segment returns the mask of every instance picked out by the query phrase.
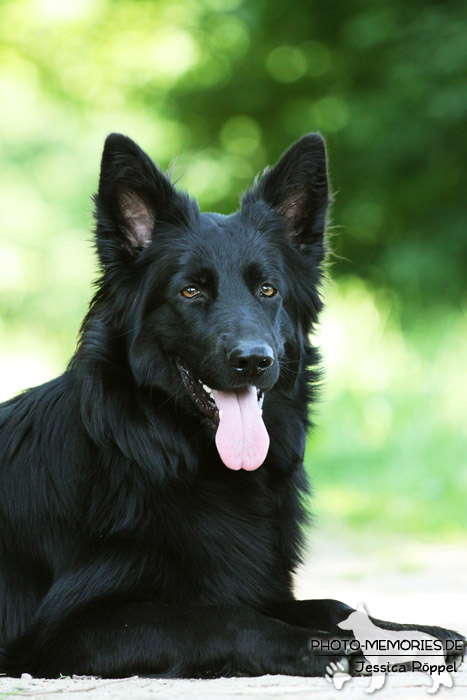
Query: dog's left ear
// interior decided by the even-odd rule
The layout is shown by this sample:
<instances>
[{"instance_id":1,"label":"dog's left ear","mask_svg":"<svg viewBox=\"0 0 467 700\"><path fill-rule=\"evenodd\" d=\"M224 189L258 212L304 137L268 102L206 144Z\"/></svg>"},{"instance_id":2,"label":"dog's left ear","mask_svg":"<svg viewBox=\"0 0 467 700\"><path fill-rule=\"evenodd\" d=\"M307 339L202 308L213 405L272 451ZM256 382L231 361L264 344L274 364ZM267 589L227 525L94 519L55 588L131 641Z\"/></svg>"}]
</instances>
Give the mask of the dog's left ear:
<instances>
[{"instance_id":1,"label":"dog's left ear","mask_svg":"<svg viewBox=\"0 0 467 700\"><path fill-rule=\"evenodd\" d=\"M303 137L286 151L275 166L266 170L257 186L257 191L267 203L279 212L287 220L289 238L292 244L299 249L304 249L311 245L316 246L321 249L321 257L324 257L324 234L326 222L326 215L330 199L327 172L326 153L324 140L320 134L312 133Z\"/></svg>"}]
</instances>

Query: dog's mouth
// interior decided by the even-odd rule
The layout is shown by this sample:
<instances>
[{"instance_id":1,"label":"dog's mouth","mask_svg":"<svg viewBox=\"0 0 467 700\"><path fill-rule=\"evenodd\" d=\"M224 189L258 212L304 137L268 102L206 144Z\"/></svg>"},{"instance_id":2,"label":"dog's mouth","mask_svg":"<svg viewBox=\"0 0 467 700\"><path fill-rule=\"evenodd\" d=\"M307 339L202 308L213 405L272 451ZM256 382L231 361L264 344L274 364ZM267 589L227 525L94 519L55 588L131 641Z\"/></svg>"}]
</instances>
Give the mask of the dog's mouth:
<instances>
[{"instance_id":1,"label":"dog's mouth","mask_svg":"<svg viewBox=\"0 0 467 700\"><path fill-rule=\"evenodd\" d=\"M177 365L188 393L195 405L201 412L210 417L216 426L218 425L222 414L222 408L218 407L213 394L213 390L199 379L196 379L192 372L177 359ZM261 413L264 399L264 392L255 386L258 408ZM248 390L248 386L246 385L232 390L232 392L240 392L240 394ZM221 392L224 393L231 393L229 392Z\"/></svg>"},{"instance_id":2,"label":"dog's mouth","mask_svg":"<svg viewBox=\"0 0 467 700\"><path fill-rule=\"evenodd\" d=\"M178 358L177 364L185 387L191 399L200 412L211 418L216 428L216 444L220 457L226 466L235 470L243 469L248 470L253 470L259 467L265 460L269 446L269 437L262 418L262 408L264 397L264 392L253 385L248 385L234 388L228 391L212 389L195 376Z\"/></svg>"}]
</instances>

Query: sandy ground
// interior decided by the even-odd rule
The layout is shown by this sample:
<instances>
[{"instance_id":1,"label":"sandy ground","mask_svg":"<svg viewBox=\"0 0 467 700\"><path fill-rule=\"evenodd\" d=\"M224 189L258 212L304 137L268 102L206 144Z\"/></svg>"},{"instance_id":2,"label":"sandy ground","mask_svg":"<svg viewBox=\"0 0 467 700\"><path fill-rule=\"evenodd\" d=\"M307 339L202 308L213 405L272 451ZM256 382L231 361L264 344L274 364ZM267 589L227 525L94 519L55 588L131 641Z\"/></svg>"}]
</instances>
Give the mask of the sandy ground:
<instances>
[{"instance_id":1,"label":"sandy ground","mask_svg":"<svg viewBox=\"0 0 467 700\"><path fill-rule=\"evenodd\" d=\"M297 575L296 588L298 597L333 597L342 599L355 607L360 601L365 603L369 612L379 617L404 622L440 624L467 633L467 543L444 545L393 540L376 545L361 540L345 542L314 537L313 553ZM26 675L22 679L0 678L0 700L17 697L42 698L57 696L65 700L128 699L180 700L194 698L214 698L218 700L253 697L266 700L286 700L312 698L327 700L331 698L361 698L366 696L364 690L369 684L369 678L352 678L339 691L326 679L273 676L208 680L165 680L142 678L103 680L86 677L49 680L31 678ZM422 698L431 684L429 676L422 673L392 673L387 677L385 687L376 693L385 700L396 698ZM467 668L465 664L461 671L453 675L453 688L440 688L437 696L467 700Z\"/></svg>"}]
</instances>

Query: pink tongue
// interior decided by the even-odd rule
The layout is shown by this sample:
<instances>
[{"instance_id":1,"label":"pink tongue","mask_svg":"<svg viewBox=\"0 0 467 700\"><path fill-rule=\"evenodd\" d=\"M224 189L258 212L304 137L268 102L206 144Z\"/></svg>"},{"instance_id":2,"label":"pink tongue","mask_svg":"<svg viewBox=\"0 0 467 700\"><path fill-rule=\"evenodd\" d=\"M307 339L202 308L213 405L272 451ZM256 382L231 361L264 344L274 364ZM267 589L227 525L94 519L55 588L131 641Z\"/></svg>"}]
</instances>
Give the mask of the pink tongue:
<instances>
[{"instance_id":1,"label":"pink tongue","mask_svg":"<svg viewBox=\"0 0 467 700\"><path fill-rule=\"evenodd\" d=\"M256 387L250 386L246 390L227 392L213 390L213 396L221 416L215 439L217 448L222 460L227 467L234 470L255 470L264 462L269 448L269 437L258 407Z\"/></svg>"}]
</instances>

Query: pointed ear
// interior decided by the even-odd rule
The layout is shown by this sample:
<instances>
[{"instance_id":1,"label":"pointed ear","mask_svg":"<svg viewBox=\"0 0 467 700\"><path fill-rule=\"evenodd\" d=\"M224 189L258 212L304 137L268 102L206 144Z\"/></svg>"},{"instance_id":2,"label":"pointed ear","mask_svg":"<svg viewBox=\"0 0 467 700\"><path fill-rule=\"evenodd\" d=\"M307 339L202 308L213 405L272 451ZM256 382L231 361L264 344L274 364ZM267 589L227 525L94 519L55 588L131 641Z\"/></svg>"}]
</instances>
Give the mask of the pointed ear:
<instances>
[{"instance_id":1,"label":"pointed ear","mask_svg":"<svg viewBox=\"0 0 467 700\"><path fill-rule=\"evenodd\" d=\"M146 153L131 139L120 134L111 134L106 139L102 158L98 194L94 197L98 251L105 263L117 246L133 256L150 243L157 226L164 222L175 223L183 218L183 211L187 209L186 197L175 190L168 179L158 169Z\"/></svg>"},{"instance_id":2,"label":"pointed ear","mask_svg":"<svg viewBox=\"0 0 467 700\"><path fill-rule=\"evenodd\" d=\"M260 194L264 200L284 217L288 225L288 235L292 244L299 249L304 249L311 245L318 245L324 258L324 235L327 211L330 200L327 170L325 144L321 134L313 133L303 137L286 151L275 166L266 170L257 186Z\"/></svg>"}]
</instances>

